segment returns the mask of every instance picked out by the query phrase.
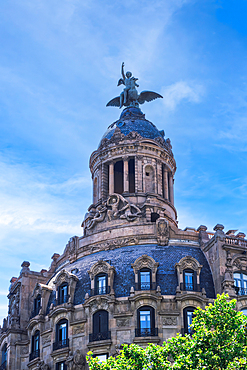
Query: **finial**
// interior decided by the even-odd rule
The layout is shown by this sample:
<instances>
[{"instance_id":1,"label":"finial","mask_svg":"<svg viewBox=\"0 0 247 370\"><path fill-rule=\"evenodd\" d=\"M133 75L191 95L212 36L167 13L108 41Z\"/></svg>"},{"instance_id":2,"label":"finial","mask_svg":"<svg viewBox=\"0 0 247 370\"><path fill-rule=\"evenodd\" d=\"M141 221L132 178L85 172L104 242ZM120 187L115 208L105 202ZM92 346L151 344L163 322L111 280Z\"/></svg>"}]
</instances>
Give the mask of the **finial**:
<instances>
[{"instance_id":1,"label":"finial","mask_svg":"<svg viewBox=\"0 0 247 370\"><path fill-rule=\"evenodd\" d=\"M143 104L145 101L149 102L157 98L164 98L159 94L154 92L148 91L144 91L139 94L136 88L140 86L135 82L139 79L132 76L132 72L124 72L124 63L123 61L121 70L122 78L119 79L117 86L124 85L126 86L119 96L115 98L108 102L106 106L115 106L121 109L123 106L128 107L139 107L139 104Z\"/></svg>"}]
</instances>

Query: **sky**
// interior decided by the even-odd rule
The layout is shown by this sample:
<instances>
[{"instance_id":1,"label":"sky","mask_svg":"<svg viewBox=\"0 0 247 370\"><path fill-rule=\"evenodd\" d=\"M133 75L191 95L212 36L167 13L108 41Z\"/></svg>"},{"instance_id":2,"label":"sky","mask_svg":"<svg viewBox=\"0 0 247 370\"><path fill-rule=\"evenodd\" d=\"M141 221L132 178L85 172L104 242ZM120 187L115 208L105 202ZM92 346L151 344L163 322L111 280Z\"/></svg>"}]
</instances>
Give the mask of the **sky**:
<instances>
[{"instance_id":1,"label":"sky","mask_svg":"<svg viewBox=\"0 0 247 370\"><path fill-rule=\"evenodd\" d=\"M105 106L108 101L121 93L121 87L117 87L122 62L139 80L140 90L156 91L164 97L141 107L147 119L151 121L170 138L177 165L175 180L175 200L180 228L206 225L210 232L217 223L225 225L225 230L236 229L247 234L247 28L246 20L247 0L131 0L127 1L105 0L13 0L2 2L0 18L0 203L0 321L7 313L7 295L11 276L18 276L24 260L29 261L31 270L39 271L50 266L52 253L62 253L69 238L74 235L82 236L81 222L92 200L91 176L88 166L90 154L96 149L107 127L119 118L119 109Z\"/></svg>"}]
</instances>

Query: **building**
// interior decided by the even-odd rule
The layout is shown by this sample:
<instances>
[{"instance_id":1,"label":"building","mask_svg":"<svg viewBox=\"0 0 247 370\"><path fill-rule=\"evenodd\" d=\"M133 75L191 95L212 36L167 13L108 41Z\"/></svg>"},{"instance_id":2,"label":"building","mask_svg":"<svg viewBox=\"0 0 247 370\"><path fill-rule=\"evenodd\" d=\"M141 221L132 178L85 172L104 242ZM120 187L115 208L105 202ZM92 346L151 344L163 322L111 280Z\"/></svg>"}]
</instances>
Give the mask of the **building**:
<instances>
[{"instance_id":1,"label":"building","mask_svg":"<svg viewBox=\"0 0 247 370\"><path fill-rule=\"evenodd\" d=\"M88 209L83 222L83 237L72 236L61 255L54 253L49 270L31 271L29 262L24 261L18 278L12 277L9 293L9 310L0 333L0 369L15 370L40 369L45 370L85 369L85 354L90 350L102 360L116 353L123 343L134 343L143 346L150 342L159 344L178 333L189 332L193 311L198 306L203 307L214 300L216 294L226 292L237 300L238 310L247 310L247 261L246 252L247 242L243 233L235 234L234 229L224 233L224 226L217 224L213 233L207 232L207 227L202 225L196 229L190 228L183 230L178 228L173 188L176 165L170 140L149 121L139 108L141 94L130 103L128 99L118 120L109 126L98 147L90 156L90 167L93 183L93 203Z\"/></svg>"}]
</instances>

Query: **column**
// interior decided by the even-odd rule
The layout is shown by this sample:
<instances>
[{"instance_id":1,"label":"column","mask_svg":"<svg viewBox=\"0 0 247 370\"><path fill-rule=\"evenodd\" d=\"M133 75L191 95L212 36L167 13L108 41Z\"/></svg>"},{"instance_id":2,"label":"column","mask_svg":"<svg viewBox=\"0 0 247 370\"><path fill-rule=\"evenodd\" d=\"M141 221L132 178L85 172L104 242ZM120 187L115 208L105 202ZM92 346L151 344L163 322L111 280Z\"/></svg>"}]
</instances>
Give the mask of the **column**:
<instances>
[{"instance_id":1,"label":"column","mask_svg":"<svg viewBox=\"0 0 247 370\"><path fill-rule=\"evenodd\" d=\"M110 195L114 193L114 163L112 162L110 162L109 167L109 195Z\"/></svg>"},{"instance_id":2,"label":"column","mask_svg":"<svg viewBox=\"0 0 247 370\"><path fill-rule=\"evenodd\" d=\"M170 201L174 206L174 198L173 183L173 177L171 172L169 178L169 183L170 197Z\"/></svg>"},{"instance_id":3,"label":"column","mask_svg":"<svg viewBox=\"0 0 247 370\"><path fill-rule=\"evenodd\" d=\"M129 192L129 174L128 161L128 157L124 157L123 160L124 167L123 170L124 182L124 186L123 191L124 193Z\"/></svg>"},{"instance_id":4,"label":"column","mask_svg":"<svg viewBox=\"0 0 247 370\"><path fill-rule=\"evenodd\" d=\"M164 184L164 197L167 201L169 199L168 190L168 171L166 167L164 170L164 180L163 178Z\"/></svg>"},{"instance_id":5,"label":"column","mask_svg":"<svg viewBox=\"0 0 247 370\"><path fill-rule=\"evenodd\" d=\"M161 160L158 159L157 162L157 193L162 196L162 164Z\"/></svg>"}]
</instances>

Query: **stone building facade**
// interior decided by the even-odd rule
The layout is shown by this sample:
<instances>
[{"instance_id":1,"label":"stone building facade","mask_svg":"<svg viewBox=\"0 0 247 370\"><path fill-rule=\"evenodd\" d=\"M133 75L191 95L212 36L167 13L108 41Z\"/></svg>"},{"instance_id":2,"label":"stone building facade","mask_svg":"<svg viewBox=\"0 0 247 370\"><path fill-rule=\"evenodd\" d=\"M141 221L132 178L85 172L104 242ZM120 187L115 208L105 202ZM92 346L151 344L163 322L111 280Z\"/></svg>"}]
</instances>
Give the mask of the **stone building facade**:
<instances>
[{"instance_id":1,"label":"stone building facade","mask_svg":"<svg viewBox=\"0 0 247 370\"><path fill-rule=\"evenodd\" d=\"M176 165L170 140L149 121L138 107L127 107L122 112L119 119L109 126L98 147L89 158L93 184L93 203L89 208L82 223L84 236L72 236L62 254L53 254L50 269L37 272L31 271L29 262L23 262L19 277L11 279L9 294L9 310L0 332L0 370L54 369L58 370L86 368L85 355L90 350L102 360L116 354L122 343L136 343L142 347L151 342L160 344L177 333L189 332L193 310L198 306L203 307L214 300L216 294L226 292L237 300L238 310L247 310L247 242L243 233L235 234L233 229L225 233L223 225L216 225L213 233L207 232L207 227L202 225L197 228L178 229L177 213L174 203L174 177Z\"/></svg>"}]
</instances>

